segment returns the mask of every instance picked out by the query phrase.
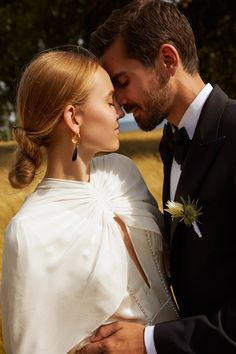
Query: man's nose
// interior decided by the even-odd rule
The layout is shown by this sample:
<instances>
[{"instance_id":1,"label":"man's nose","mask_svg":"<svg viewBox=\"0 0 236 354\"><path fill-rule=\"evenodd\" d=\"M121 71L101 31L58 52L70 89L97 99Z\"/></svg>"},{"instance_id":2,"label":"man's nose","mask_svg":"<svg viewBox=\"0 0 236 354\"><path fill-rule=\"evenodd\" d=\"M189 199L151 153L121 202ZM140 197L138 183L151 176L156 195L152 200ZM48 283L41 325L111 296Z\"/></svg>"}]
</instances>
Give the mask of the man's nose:
<instances>
[{"instance_id":1,"label":"man's nose","mask_svg":"<svg viewBox=\"0 0 236 354\"><path fill-rule=\"evenodd\" d=\"M124 94L122 94L121 90L116 89L115 91L115 95L116 99L120 106L122 106L126 104L127 102L127 100Z\"/></svg>"}]
</instances>

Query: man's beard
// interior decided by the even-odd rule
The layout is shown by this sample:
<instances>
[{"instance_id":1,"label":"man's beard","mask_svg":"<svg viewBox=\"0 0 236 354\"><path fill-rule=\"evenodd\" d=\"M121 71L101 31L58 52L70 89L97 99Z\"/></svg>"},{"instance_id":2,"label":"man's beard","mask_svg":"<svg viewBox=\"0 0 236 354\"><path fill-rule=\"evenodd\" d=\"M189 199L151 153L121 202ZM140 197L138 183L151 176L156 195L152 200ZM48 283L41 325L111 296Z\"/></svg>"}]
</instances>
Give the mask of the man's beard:
<instances>
[{"instance_id":1,"label":"man's beard","mask_svg":"<svg viewBox=\"0 0 236 354\"><path fill-rule=\"evenodd\" d=\"M148 90L142 92L142 94L144 105L146 109L143 109L139 104L135 104L124 106L125 110L131 111L134 107L135 108L139 109L140 116L134 117L138 125L142 130L146 131L150 131L154 129L166 119L168 113L168 109L170 105L172 99L171 90L166 79L164 79L161 75L157 75L160 77L155 76L151 82L150 81L150 86Z\"/></svg>"}]
</instances>

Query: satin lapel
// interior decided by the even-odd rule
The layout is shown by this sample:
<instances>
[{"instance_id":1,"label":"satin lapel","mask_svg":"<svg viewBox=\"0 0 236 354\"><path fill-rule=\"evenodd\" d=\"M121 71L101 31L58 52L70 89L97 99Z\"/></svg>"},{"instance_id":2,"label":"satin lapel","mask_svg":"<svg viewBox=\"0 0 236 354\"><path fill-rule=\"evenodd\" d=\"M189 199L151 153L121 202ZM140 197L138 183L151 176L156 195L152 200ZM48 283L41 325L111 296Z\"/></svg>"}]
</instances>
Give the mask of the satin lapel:
<instances>
[{"instance_id":1,"label":"satin lapel","mask_svg":"<svg viewBox=\"0 0 236 354\"><path fill-rule=\"evenodd\" d=\"M176 201L180 201L180 197L184 198L186 201L189 195L193 199L197 199L199 189L207 174L209 169L216 157L226 137L224 136L219 136L219 128L223 112L225 108L228 98L218 86L215 86L205 104L203 108L185 161L183 166L182 171L176 191L175 198ZM170 238L171 242L177 225L177 222L173 222L171 226Z\"/></svg>"},{"instance_id":2,"label":"satin lapel","mask_svg":"<svg viewBox=\"0 0 236 354\"><path fill-rule=\"evenodd\" d=\"M163 209L165 208L170 195L170 176L171 164L167 165L164 165L164 173L163 192ZM164 212L165 230L165 235L169 243L170 239L170 233L171 219L170 214L166 212L163 210Z\"/></svg>"}]
</instances>

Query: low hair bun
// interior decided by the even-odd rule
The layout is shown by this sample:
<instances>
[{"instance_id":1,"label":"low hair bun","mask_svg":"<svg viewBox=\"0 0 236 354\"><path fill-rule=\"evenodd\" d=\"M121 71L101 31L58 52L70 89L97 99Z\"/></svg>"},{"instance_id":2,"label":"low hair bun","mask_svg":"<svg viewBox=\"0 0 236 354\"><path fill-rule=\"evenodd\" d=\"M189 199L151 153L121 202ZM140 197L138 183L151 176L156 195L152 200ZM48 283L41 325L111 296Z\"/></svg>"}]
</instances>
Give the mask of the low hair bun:
<instances>
[{"instance_id":1,"label":"low hair bun","mask_svg":"<svg viewBox=\"0 0 236 354\"><path fill-rule=\"evenodd\" d=\"M41 148L37 142L38 141L29 135L23 128L19 127L13 127L13 134L17 143L18 143L18 147L16 151L15 161L13 166L9 173L8 177L11 184L14 188L23 188L29 185L33 180L35 176L37 170L40 166L42 162L42 155Z\"/></svg>"}]
</instances>

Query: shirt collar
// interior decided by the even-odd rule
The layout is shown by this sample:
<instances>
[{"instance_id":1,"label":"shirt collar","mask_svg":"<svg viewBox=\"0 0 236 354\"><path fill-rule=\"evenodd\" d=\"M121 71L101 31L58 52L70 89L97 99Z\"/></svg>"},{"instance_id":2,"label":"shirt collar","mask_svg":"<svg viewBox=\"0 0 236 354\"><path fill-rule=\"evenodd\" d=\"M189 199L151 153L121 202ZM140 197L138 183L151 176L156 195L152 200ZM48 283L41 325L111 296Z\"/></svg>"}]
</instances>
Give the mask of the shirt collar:
<instances>
[{"instance_id":1,"label":"shirt collar","mask_svg":"<svg viewBox=\"0 0 236 354\"><path fill-rule=\"evenodd\" d=\"M204 86L204 87L196 97L191 104L187 109L184 114L178 126L178 128L180 128L184 126L188 134L190 139L192 139L194 134L194 132L200 116L200 114L204 104L213 88L211 84L208 83L208 84Z\"/></svg>"}]
</instances>

